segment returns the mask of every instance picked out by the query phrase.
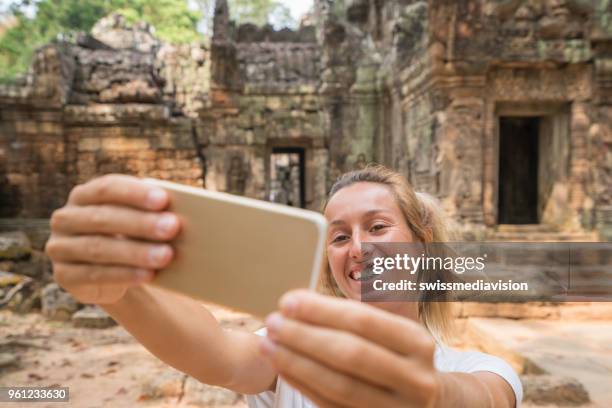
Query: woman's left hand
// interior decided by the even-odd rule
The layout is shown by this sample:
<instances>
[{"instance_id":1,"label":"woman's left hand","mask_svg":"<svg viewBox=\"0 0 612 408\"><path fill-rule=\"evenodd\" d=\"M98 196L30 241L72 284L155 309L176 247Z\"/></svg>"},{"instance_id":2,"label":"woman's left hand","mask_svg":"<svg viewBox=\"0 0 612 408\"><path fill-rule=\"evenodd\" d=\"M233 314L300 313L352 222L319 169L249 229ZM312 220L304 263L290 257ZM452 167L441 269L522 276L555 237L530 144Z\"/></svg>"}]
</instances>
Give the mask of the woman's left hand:
<instances>
[{"instance_id":1,"label":"woman's left hand","mask_svg":"<svg viewBox=\"0 0 612 408\"><path fill-rule=\"evenodd\" d=\"M440 396L441 386L440 376L434 367L433 359L435 347L434 340L423 326L414 321L356 301L335 298L301 290L287 293L280 301L280 313L273 313L266 321L269 337L262 339L261 349L285 380L321 407L347 406L355 407L433 407Z\"/></svg>"}]
</instances>

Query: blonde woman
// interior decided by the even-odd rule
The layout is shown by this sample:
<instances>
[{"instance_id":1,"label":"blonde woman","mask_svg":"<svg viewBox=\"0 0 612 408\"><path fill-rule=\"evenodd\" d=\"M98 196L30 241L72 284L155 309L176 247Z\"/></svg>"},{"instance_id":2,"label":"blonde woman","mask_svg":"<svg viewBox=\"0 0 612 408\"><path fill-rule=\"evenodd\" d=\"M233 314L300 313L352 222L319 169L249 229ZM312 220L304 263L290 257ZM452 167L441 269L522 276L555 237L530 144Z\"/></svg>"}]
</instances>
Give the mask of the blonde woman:
<instances>
[{"instance_id":1,"label":"blonde woman","mask_svg":"<svg viewBox=\"0 0 612 408\"><path fill-rule=\"evenodd\" d=\"M444 226L431 199L417 195L401 175L379 166L344 174L332 188L324 213L330 225L326 245L328 264L323 277L324 288L335 296L299 291L287 293L279 302L279 311L269 316L264 329L255 334L223 330L209 312L198 302L142 284L172 260L172 248L168 243L181 229L176 216L163 210L169 202L166 193L131 177L112 175L93 180L73 190L65 207L55 212L51 221L52 233L46 249L53 261L56 281L83 303L98 303L154 354L167 363L205 383L221 386L245 394L250 407L456 407L511 407L520 405L522 390L518 376L504 360L481 353L453 351L434 339L444 337L449 317L446 303L388 302L360 303L360 279L364 257L360 244L366 242L424 242L445 241Z\"/></svg>"}]
</instances>

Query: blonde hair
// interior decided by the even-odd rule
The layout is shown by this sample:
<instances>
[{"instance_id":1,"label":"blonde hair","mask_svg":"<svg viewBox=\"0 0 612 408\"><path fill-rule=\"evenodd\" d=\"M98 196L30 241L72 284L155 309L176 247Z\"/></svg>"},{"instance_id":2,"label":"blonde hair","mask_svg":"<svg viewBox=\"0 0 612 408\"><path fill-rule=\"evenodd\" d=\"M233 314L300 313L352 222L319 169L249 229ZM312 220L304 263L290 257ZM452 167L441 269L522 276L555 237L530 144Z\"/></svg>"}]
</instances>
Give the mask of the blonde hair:
<instances>
[{"instance_id":1,"label":"blonde hair","mask_svg":"<svg viewBox=\"0 0 612 408\"><path fill-rule=\"evenodd\" d=\"M369 165L363 169L349 172L339 177L331 188L326 202L323 209L324 210L332 197L339 191L344 188L360 182L367 182L385 185L390 189L408 225L418 241L423 243L446 242L448 238L446 224L442 211L435 198L425 193L416 192L406 179L400 174L390 169L380 165ZM436 340L441 341L448 339L452 324L451 314L452 303L445 301L432 301L422 297L418 302L418 317ZM340 297L344 297L331 273L329 262L325 262L319 288L322 292Z\"/></svg>"}]
</instances>

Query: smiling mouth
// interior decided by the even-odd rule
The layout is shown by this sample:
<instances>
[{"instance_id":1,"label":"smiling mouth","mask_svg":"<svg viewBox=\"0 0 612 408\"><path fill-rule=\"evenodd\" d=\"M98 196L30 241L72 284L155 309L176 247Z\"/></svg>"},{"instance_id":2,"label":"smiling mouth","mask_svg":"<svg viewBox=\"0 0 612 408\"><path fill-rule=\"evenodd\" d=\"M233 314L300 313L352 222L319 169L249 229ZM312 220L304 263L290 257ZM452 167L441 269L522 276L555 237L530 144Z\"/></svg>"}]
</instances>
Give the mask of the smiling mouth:
<instances>
[{"instance_id":1,"label":"smiling mouth","mask_svg":"<svg viewBox=\"0 0 612 408\"><path fill-rule=\"evenodd\" d=\"M349 276L350 279L356 281L361 282L366 281L374 277L374 275L372 272L372 265L365 265L365 267L361 269L357 270L350 271Z\"/></svg>"}]
</instances>

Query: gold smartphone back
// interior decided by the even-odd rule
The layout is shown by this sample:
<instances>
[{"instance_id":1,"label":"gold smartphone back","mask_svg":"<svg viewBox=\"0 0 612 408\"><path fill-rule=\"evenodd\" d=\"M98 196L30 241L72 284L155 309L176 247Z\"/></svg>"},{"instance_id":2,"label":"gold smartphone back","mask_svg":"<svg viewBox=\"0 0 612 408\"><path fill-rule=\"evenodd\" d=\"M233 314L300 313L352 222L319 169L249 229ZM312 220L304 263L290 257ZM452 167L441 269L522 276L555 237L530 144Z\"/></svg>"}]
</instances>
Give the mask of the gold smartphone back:
<instances>
[{"instance_id":1,"label":"gold smartphone back","mask_svg":"<svg viewBox=\"0 0 612 408\"><path fill-rule=\"evenodd\" d=\"M316 288L322 262L326 223L322 215L315 212L233 195L152 179L145 180L169 191L171 203L169 209L181 218L181 232L174 242L175 258L169 266L158 273L152 284L188 295L194 298L215 303L262 317L277 309L278 298L286 291L297 288Z\"/></svg>"}]
</instances>

